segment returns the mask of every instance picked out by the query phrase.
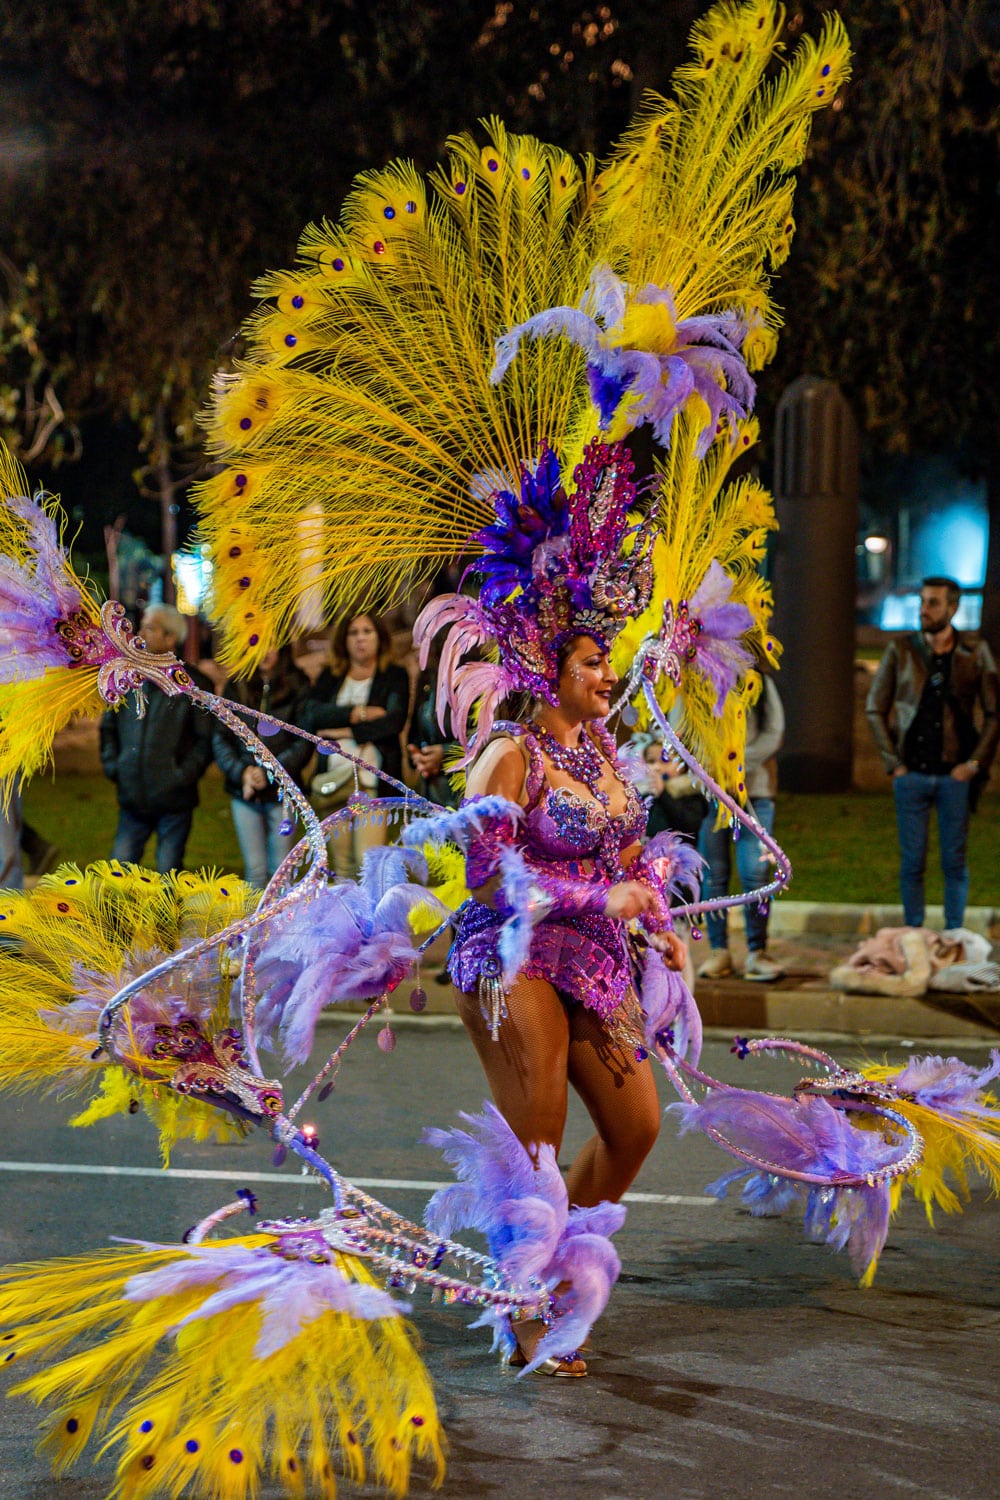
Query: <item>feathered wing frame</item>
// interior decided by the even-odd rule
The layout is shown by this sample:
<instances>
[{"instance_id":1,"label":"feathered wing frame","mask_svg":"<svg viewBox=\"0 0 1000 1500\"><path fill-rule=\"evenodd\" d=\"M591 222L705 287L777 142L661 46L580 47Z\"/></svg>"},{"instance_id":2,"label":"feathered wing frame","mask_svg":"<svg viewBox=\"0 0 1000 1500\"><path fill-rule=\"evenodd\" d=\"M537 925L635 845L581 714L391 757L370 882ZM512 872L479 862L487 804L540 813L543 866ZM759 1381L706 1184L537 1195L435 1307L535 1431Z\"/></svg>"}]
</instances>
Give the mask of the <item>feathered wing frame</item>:
<instances>
[{"instance_id":1,"label":"feathered wing frame","mask_svg":"<svg viewBox=\"0 0 1000 1500\"><path fill-rule=\"evenodd\" d=\"M738 424L733 441L715 442L704 459L697 458L700 417L686 411L676 420L671 448L656 465L661 476L658 504L659 536L654 546L654 591L649 605L642 615L628 622L615 643L612 661L621 675L625 675L642 641L662 628L667 605L695 600L714 562L720 565L731 588L726 602L748 609L753 625L741 638L758 663L778 663L782 649L768 629L773 606L771 589L760 573L767 537L776 526L771 496L752 475L728 481L733 464L757 441L758 425L752 418ZM762 689L758 670L746 672L720 708L715 683L696 663L684 673L683 692L665 672L656 679L656 694L665 713L679 705L678 734L699 762L737 801L744 802L746 715Z\"/></svg>"},{"instance_id":2,"label":"feathered wing frame","mask_svg":"<svg viewBox=\"0 0 1000 1500\"><path fill-rule=\"evenodd\" d=\"M545 439L568 474L598 425L584 376L584 352L567 338L526 340L500 385L490 384L495 342L509 329L550 308L580 306L595 265L606 265L635 294L651 283L671 290L677 320L730 313L749 327L742 347L749 368L759 368L773 352L779 317L770 297L770 273L789 251L794 168L802 160L814 111L830 102L848 70L847 38L836 16L775 70L784 13L769 0L717 5L693 30L693 58L675 77L675 100L649 95L603 170L532 138L510 135L497 119L484 122L485 145L466 133L449 140L447 160L425 179L403 161L358 177L338 221L309 227L302 237L296 269L264 276L255 289L265 303L245 327L249 353L232 375L221 376L205 424L222 472L199 487L197 499L214 566L216 611L226 631L226 665L247 671L290 629L307 592L320 584L328 612L375 606L428 579L492 519L489 492L512 481ZM626 308L621 337L658 353L665 337L662 310L636 303Z\"/></svg>"}]
</instances>

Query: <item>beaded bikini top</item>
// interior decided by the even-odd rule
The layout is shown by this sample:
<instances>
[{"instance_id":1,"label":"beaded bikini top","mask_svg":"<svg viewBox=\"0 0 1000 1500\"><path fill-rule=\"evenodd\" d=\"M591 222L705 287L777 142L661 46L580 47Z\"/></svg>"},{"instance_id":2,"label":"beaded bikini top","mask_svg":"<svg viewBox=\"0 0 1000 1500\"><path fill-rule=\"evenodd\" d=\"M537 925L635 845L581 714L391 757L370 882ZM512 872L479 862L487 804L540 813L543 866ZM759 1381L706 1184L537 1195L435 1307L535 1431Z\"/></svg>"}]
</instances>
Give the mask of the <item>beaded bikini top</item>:
<instances>
[{"instance_id":1,"label":"beaded bikini top","mask_svg":"<svg viewBox=\"0 0 1000 1500\"><path fill-rule=\"evenodd\" d=\"M523 740L529 761L526 783L527 799L520 840L532 856L547 863L592 859L600 862L611 879L620 878L622 851L642 837L645 829L646 813L638 793L618 762L610 735L605 732L595 737L599 748L625 786L626 800L624 812L612 815L594 797L582 795L567 787L553 788L547 784L544 759L537 739L528 726L503 721L496 726L498 733Z\"/></svg>"}]
</instances>

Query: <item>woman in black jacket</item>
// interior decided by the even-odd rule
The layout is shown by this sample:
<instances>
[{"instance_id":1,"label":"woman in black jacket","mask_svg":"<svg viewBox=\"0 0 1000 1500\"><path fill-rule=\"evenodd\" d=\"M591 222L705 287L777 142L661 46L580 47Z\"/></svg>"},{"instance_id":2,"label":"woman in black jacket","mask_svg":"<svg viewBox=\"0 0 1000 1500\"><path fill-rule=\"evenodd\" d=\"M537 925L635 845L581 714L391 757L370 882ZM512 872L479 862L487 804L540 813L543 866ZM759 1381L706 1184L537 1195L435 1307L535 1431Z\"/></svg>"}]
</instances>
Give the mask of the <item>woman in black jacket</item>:
<instances>
[{"instance_id":1,"label":"woman in black jacket","mask_svg":"<svg viewBox=\"0 0 1000 1500\"><path fill-rule=\"evenodd\" d=\"M365 614L343 619L333 631L330 661L313 686L304 709L303 727L329 740L338 740L347 752L358 755L400 780L402 774L401 734L407 719L410 694L409 678L405 669L391 662L391 643L385 624L375 615ZM351 877L356 873L365 849L384 841L385 829L359 819L356 825L338 828L330 842L332 867L338 876ZM363 772L359 784L373 796L391 795L394 788Z\"/></svg>"},{"instance_id":2,"label":"woman in black jacket","mask_svg":"<svg viewBox=\"0 0 1000 1500\"><path fill-rule=\"evenodd\" d=\"M213 754L222 772L245 868L245 878L250 884L263 889L297 839L293 814L278 802L278 787L271 783L246 746L221 723L216 722L212 737ZM284 721L303 727L302 710L309 687L308 678L295 666L290 645L265 654L259 669L249 679L228 681L223 695ZM267 746L298 783L313 751L310 743L282 730L267 737ZM289 822L293 825L289 832L281 831Z\"/></svg>"}]
</instances>

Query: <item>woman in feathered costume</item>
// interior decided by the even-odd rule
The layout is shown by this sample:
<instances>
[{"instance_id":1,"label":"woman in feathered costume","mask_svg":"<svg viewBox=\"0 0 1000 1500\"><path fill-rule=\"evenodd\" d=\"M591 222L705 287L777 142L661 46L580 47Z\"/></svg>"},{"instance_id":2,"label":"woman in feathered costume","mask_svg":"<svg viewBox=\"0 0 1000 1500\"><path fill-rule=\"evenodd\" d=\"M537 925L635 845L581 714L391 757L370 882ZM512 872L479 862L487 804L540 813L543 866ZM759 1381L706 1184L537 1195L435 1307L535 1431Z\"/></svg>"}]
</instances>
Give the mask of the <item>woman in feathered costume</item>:
<instances>
[{"instance_id":1,"label":"woman in feathered costume","mask_svg":"<svg viewBox=\"0 0 1000 1500\"><path fill-rule=\"evenodd\" d=\"M321 578L332 613L368 610L463 553L481 587L429 605L415 632L423 650L446 628L438 684L470 773L462 808L413 820L420 799L352 800L336 818L405 816L404 847L371 850L357 884L329 884L324 831L293 781L227 703L197 689L179 662L145 652L114 603L101 604L70 568L47 506L33 503L11 465L0 533L0 782L45 763L55 729L75 712L97 713L149 678L215 712L276 778L307 832L254 911L219 929L213 886L202 928L146 938L139 922L122 925L124 871L63 872L28 902L0 910L61 957L52 984L15 1030L16 995L3 991L8 1081L78 1086L107 1065L115 1086L87 1115L124 1103L133 1076L155 1108L164 1089L264 1130L329 1184L334 1203L309 1224L272 1220L238 1241L209 1239L226 1220L256 1208L250 1193L205 1219L181 1246L134 1243L105 1255L9 1270L0 1291L5 1359L48 1358L19 1389L52 1408L46 1445L62 1467L94 1436L119 1449L118 1494L250 1497L269 1467L291 1495L334 1493L333 1464L402 1493L413 1460L442 1458L432 1390L391 1290L420 1284L471 1307L523 1369L582 1374L576 1353L614 1284L621 1197L657 1130L645 1050L660 1058L683 1099L682 1119L736 1156L753 1212L805 1198L807 1227L872 1273L901 1184L950 1209L971 1165L1000 1177L996 1106L984 1091L1000 1064L977 1074L952 1060L917 1060L906 1073L848 1073L816 1049L738 1039L738 1055L784 1047L833 1075L800 1085L791 1099L739 1090L698 1072L699 1016L679 977L668 902L691 870L669 841L640 847L640 811L604 724L619 671L622 701L648 715L740 821L745 710L759 689L750 653L776 654L758 563L773 515L753 480L724 485L733 461L754 439L752 375L772 353L777 323L766 272L788 253L792 183L813 114L847 75L847 43L836 19L772 75L783 19L770 0L718 5L694 30L694 60L678 74L677 103L651 98L603 172L491 121L485 146L463 134L428 184L405 162L358 179L339 223L306 231L300 267L261 283L269 302L248 328L249 358L220 385L207 427L221 469L199 494L229 664L247 672L290 631L303 595ZM307 1098L329 1091L344 1049L420 959L416 927L443 914L426 881L435 860L453 888L459 855L474 896L462 908L450 963L462 1011L503 1112L489 1105L462 1130L428 1132L460 1179L433 1197L422 1229L342 1180L296 1120ZM324 1004L375 998L294 1105L259 1067L263 1032L301 1062ZM598 1129L564 1182L556 1162L568 1081L580 1089ZM623 437L646 422L663 448L658 481L636 486ZM112 923L103 947L66 941L64 920ZM520 691L535 705L520 723L494 722L501 703ZM703 764L675 739L663 713L683 689L682 731ZM469 1224L488 1235L488 1257L450 1239ZM37 1027L51 1028L55 994L57 1038L36 1058ZM226 1026L230 982L241 1024Z\"/></svg>"},{"instance_id":2,"label":"woman in feathered costume","mask_svg":"<svg viewBox=\"0 0 1000 1500\"><path fill-rule=\"evenodd\" d=\"M536 465L523 471L519 494L496 495L497 522L475 538L488 551L473 567L483 581L476 601L454 594L434 601L417 621L416 639L427 646L441 621L452 627L444 652L451 668L440 693L461 739L468 743L469 694L480 695L480 711L466 798L458 815L443 815L433 832L465 842L467 880L473 894L462 910L450 963L458 1009L486 1072L495 1103L517 1140L534 1158L545 1148L558 1155L566 1116L568 1081L580 1095L597 1129L571 1167L566 1183L569 1202L582 1209L618 1203L656 1139L660 1114L638 997L639 953L625 923L641 919L650 941L675 971L684 964L685 948L670 928L669 895L698 864L671 838L642 849L646 810L618 759L605 724L617 676L610 663L611 643L626 618L645 609L651 589L650 526L628 522L637 500L627 449L598 440L589 445L567 496L554 455L545 449ZM459 666L453 656L473 631L499 642L500 662ZM532 705L524 722L493 724L483 701L520 691ZM517 1324L514 1364L532 1362L545 1326ZM586 1364L572 1354L540 1365L548 1374L583 1375ZM424 819L403 834L406 842L428 835ZM646 961L662 969L659 952Z\"/></svg>"}]
</instances>

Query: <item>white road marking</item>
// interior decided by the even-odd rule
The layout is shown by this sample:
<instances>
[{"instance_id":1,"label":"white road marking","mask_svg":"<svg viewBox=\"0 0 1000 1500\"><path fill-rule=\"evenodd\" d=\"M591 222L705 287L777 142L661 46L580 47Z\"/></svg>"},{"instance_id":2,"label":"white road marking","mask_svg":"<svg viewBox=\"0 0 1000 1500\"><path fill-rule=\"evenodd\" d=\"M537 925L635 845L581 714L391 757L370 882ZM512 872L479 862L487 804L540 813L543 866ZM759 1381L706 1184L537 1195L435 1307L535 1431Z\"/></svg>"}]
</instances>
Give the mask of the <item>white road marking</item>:
<instances>
[{"instance_id":1,"label":"white road marking","mask_svg":"<svg viewBox=\"0 0 1000 1500\"><path fill-rule=\"evenodd\" d=\"M294 1175L290 1173L172 1168L74 1163L55 1163L0 1160L0 1172L24 1173L42 1175L71 1175L221 1181L238 1183L267 1183L273 1185L323 1185L321 1179L308 1172ZM417 1179L369 1179L360 1177L347 1179L354 1185L365 1190L386 1189L432 1192L451 1184L444 1181ZM626 1203L704 1207L714 1207L719 1200L708 1196L691 1196L635 1192L625 1194Z\"/></svg>"}]
</instances>

